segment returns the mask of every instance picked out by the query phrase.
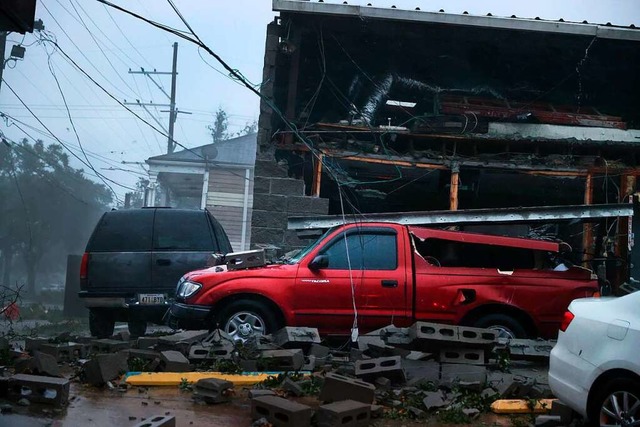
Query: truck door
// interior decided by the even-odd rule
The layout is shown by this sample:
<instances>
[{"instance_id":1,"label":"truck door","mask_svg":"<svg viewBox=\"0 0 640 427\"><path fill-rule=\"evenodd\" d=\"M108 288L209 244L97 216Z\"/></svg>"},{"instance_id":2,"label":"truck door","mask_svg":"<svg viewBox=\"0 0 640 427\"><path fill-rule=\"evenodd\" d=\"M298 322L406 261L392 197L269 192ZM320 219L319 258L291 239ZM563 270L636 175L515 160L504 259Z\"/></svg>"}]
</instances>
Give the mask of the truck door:
<instances>
[{"instance_id":1,"label":"truck door","mask_svg":"<svg viewBox=\"0 0 640 427\"><path fill-rule=\"evenodd\" d=\"M354 322L354 312L358 313L358 326L361 333L370 330L388 325L396 320L401 321L407 316L407 308L405 303L406 281L406 269L403 251L398 250L404 243L404 235L398 235L395 229L384 227L353 226L333 237L305 262L300 267L296 283L295 302L297 321L301 324L307 324L319 327L329 333L348 334ZM315 271L308 268L308 262L318 255L325 255L328 259L328 267Z\"/></svg>"}]
</instances>

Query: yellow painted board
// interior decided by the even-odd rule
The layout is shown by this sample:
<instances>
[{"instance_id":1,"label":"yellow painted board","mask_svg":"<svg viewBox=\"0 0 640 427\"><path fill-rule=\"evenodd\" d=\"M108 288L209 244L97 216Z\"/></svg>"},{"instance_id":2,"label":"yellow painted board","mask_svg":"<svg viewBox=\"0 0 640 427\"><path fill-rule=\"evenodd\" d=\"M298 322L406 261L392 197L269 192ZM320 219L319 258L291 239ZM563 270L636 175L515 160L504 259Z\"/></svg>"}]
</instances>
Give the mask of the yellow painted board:
<instances>
[{"instance_id":1,"label":"yellow painted board","mask_svg":"<svg viewBox=\"0 0 640 427\"><path fill-rule=\"evenodd\" d=\"M533 413L538 414L543 413L547 413L551 410L552 402L556 399L543 399L537 400L534 408L530 408L530 400L519 399L507 400L503 399L501 400L497 400L491 405L491 409L494 413L501 414L528 414Z\"/></svg>"},{"instance_id":2,"label":"yellow painted board","mask_svg":"<svg viewBox=\"0 0 640 427\"><path fill-rule=\"evenodd\" d=\"M155 373L149 372L141 372L137 373L128 373L125 379L126 383L130 385L141 386L178 386L184 378L190 383L194 383L203 378L215 378L230 381L236 386L247 386L255 384L265 380L270 376L277 376L281 372L256 372L241 374L228 374L217 372L185 372L181 373L171 372L159 372Z\"/></svg>"}]
</instances>

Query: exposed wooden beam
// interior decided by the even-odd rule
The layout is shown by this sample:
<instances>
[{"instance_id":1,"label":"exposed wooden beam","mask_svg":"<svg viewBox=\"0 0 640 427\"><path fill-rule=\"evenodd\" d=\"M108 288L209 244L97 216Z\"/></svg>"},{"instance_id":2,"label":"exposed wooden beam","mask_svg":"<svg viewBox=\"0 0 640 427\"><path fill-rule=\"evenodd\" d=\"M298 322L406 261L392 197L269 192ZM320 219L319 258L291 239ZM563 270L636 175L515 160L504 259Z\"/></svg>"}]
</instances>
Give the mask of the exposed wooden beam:
<instances>
[{"instance_id":1,"label":"exposed wooden beam","mask_svg":"<svg viewBox=\"0 0 640 427\"><path fill-rule=\"evenodd\" d=\"M449 199L450 203L449 209L453 211L458 210L458 200L459 178L459 166L456 164L454 164L451 170L450 191L450 195Z\"/></svg>"},{"instance_id":2,"label":"exposed wooden beam","mask_svg":"<svg viewBox=\"0 0 640 427\"><path fill-rule=\"evenodd\" d=\"M587 267L593 255L594 255L592 250L593 244L593 229L592 224L586 222L583 226L583 240L582 244L583 248L583 266ZM584 205L591 205L593 202L593 176L590 172L586 177L585 185L584 200Z\"/></svg>"},{"instance_id":3,"label":"exposed wooden beam","mask_svg":"<svg viewBox=\"0 0 640 427\"><path fill-rule=\"evenodd\" d=\"M315 197L319 197L320 195L321 182L323 165L323 158L324 156L321 152L315 159L314 172L312 186L312 190L311 195Z\"/></svg>"}]
</instances>

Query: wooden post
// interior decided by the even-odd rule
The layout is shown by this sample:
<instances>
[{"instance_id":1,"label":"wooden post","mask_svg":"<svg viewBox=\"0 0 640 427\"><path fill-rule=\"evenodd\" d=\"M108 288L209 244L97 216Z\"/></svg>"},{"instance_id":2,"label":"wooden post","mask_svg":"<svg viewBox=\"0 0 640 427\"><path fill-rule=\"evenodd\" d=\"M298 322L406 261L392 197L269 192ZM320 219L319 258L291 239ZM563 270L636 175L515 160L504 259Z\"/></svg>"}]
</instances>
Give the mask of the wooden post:
<instances>
[{"instance_id":1,"label":"wooden post","mask_svg":"<svg viewBox=\"0 0 640 427\"><path fill-rule=\"evenodd\" d=\"M451 170L450 193L450 207L449 209L453 211L458 210L458 200L459 178L459 166L457 163L453 163Z\"/></svg>"},{"instance_id":2,"label":"wooden post","mask_svg":"<svg viewBox=\"0 0 640 427\"><path fill-rule=\"evenodd\" d=\"M321 182L323 165L323 159L324 153L319 153L315 161L311 195L315 197L319 197L320 195Z\"/></svg>"},{"instance_id":3,"label":"wooden post","mask_svg":"<svg viewBox=\"0 0 640 427\"><path fill-rule=\"evenodd\" d=\"M593 240L593 228L591 223L585 223L583 226L583 256L582 263L584 267L588 266L591 258L592 252ZM585 187L584 202L585 205L589 205L593 203L593 177L592 173L588 173L586 177Z\"/></svg>"}]
</instances>

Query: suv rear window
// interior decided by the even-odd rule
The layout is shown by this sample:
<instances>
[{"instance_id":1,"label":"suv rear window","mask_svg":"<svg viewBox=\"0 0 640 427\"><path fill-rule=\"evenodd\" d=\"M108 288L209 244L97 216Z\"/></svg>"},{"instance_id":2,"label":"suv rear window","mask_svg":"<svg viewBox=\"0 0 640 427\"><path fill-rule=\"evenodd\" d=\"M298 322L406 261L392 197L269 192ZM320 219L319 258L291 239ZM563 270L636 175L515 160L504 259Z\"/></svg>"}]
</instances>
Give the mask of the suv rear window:
<instances>
[{"instance_id":1,"label":"suv rear window","mask_svg":"<svg viewBox=\"0 0 640 427\"><path fill-rule=\"evenodd\" d=\"M157 251L169 250L174 251L217 251L217 245L213 242L210 228L204 212L200 211L189 212L189 211L158 209L156 213L154 234L153 241L153 248Z\"/></svg>"},{"instance_id":2,"label":"suv rear window","mask_svg":"<svg viewBox=\"0 0 640 427\"><path fill-rule=\"evenodd\" d=\"M128 211L118 211L108 212L104 215L96 228L89 245L88 251L95 252L118 252L151 251L151 245L153 216L154 210L130 210Z\"/></svg>"}]
</instances>

